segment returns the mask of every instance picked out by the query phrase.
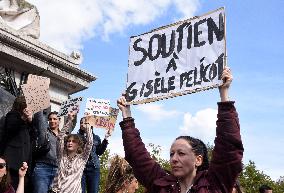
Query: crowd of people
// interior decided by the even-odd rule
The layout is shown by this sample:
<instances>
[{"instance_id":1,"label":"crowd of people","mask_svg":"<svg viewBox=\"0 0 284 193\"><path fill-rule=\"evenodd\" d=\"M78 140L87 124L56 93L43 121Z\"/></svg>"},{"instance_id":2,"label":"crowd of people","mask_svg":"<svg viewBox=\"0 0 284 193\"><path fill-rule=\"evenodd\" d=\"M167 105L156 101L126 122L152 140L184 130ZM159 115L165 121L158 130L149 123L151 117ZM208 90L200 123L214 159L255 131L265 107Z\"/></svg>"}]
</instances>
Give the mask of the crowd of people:
<instances>
[{"instance_id":1,"label":"crowd of people","mask_svg":"<svg viewBox=\"0 0 284 193\"><path fill-rule=\"evenodd\" d=\"M147 193L203 193L207 192L216 193L238 193L243 192L237 179L242 169L242 159L244 150L241 139L238 115L233 101L229 101L229 89L233 78L230 69L225 66L222 76L223 84L219 87L220 99L218 103L218 115L215 144L211 161L209 161L206 145L199 139L189 136L179 136L173 142L170 149L170 161L171 171L166 171L151 157L144 144L137 129L128 104L124 95L117 100L117 104L122 113L123 120L120 124L125 154L125 159L117 155L111 158L105 190L100 191L106 193L134 193L138 188L138 182L144 187ZM70 134L77 111L70 112L63 128L59 128L60 119L55 111L47 114L45 110L34 114L29 111L24 97L20 96L15 99L12 109L6 116L4 137L1 142L0 173L0 192L7 193L21 192L32 193L99 193L100 163L99 156L104 153L108 145L109 131L107 131L103 140L95 134L86 117L80 118L80 128L77 134ZM259 189L260 193L272 193L268 186L264 186Z\"/></svg>"}]
</instances>

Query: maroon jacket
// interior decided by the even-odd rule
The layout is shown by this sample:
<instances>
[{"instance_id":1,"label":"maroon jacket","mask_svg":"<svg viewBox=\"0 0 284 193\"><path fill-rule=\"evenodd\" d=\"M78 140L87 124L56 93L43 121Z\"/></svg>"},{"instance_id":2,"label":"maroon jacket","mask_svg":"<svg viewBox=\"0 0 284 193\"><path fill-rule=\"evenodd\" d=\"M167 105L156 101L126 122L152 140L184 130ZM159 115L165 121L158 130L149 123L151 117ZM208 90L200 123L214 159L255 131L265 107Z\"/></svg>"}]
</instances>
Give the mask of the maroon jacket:
<instances>
[{"instance_id":1,"label":"maroon jacket","mask_svg":"<svg viewBox=\"0 0 284 193\"><path fill-rule=\"evenodd\" d=\"M239 122L236 110L234 106L234 102L220 102L218 105L218 115L215 145L211 162L208 170L198 172L190 192L199 193L205 193L209 192L214 193L231 193L233 187L237 177L242 169L243 146L241 140ZM132 118L125 118L120 124L122 131L122 135L125 152L125 157L133 169L135 176L142 185L146 187L149 193L179 193L180 186L179 186L177 178L163 170L158 163L155 162L147 151L144 144L141 139L139 131L135 128L134 119Z\"/></svg>"}]
</instances>

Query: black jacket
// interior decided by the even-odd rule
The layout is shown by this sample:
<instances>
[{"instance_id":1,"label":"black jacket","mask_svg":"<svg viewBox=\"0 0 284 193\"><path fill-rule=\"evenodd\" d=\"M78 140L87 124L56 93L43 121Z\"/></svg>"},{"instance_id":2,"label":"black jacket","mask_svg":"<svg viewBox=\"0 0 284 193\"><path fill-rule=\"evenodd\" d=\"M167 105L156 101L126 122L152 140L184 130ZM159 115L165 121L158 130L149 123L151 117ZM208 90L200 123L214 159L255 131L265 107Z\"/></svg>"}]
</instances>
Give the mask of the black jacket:
<instances>
[{"instance_id":1,"label":"black jacket","mask_svg":"<svg viewBox=\"0 0 284 193\"><path fill-rule=\"evenodd\" d=\"M22 162L27 162L28 164L31 163L31 137L33 134L32 123L28 123L21 119L21 116L19 112L14 111L10 111L6 116L5 122L4 141L4 155L6 158L10 168L16 170L17 170L22 166Z\"/></svg>"}]
</instances>

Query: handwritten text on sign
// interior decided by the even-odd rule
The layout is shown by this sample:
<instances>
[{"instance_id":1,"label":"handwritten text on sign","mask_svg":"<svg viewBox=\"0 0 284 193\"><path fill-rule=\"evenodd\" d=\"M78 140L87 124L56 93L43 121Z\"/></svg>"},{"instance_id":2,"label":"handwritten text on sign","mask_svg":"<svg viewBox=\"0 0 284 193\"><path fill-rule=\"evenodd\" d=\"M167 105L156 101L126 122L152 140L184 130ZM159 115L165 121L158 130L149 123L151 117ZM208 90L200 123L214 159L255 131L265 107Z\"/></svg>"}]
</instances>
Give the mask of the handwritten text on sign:
<instances>
[{"instance_id":1,"label":"handwritten text on sign","mask_svg":"<svg viewBox=\"0 0 284 193\"><path fill-rule=\"evenodd\" d=\"M109 116L110 106L110 102L109 100L101 99L88 98L87 101L85 112L85 115L89 115L104 116Z\"/></svg>"},{"instance_id":2,"label":"handwritten text on sign","mask_svg":"<svg viewBox=\"0 0 284 193\"><path fill-rule=\"evenodd\" d=\"M126 95L127 101L133 103L154 101L163 98L167 98L181 94L190 93L215 87L221 84L221 75L223 70L225 54L225 38L224 9L221 8L211 13L206 15L181 22L165 27L153 31L139 36L132 37L130 41L129 54L129 62Z\"/></svg>"},{"instance_id":3,"label":"handwritten text on sign","mask_svg":"<svg viewBox=\"0 0 284 193\"><path fill-rule=\"evenodd\" d=\"M25 84L21 85L21 88L25 97L27 105L28 108L34 113L49 107L50 105L50 100L49 89L50 79L48 78L30 74L28 77L27 84Z\"/></svg>"},{"instance_id":4,"label":"handwritten text on sign","mask_svg":"<svg viewBox=\"0 0 284 193\"><path fill-rule=\"evenodd\" d=\"M59 117L64 116L65 116L70 112L74 111L78 112L79 110L80 103L82 102L82 97L78 97L78 98L69 99L66 101L65 101L61 104L60 109L58 115Z\"/></svg>"},{"instance_id":5,"label":"handwritten text on sign","mask_svg":"<svg viewBox=\"0 0 284 193\"><path fill-rule=\"evenodd\" d=\"M114 129L117 118L119 111L120 110L110 107L109 110L109 116L88 116L89 124L94 127L97 128L103 128L107 129L111 131Z\"/></svg>"}]
</instances>

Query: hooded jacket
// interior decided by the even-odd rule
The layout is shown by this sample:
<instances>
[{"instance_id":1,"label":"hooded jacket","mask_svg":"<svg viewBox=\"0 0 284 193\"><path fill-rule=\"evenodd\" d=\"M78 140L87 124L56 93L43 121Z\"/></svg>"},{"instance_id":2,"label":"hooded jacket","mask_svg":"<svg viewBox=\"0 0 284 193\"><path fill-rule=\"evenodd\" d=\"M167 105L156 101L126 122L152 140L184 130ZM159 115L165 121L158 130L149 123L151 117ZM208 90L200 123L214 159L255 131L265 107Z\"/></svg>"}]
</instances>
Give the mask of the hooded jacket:
<instances>
[{"instance_id":1,"label":"hooded jacket","mask_svg":"<svg viewBox=\"0 0 284 193\"><path fill-rule=\"evenodd\" d=\"M233 102L220 102L218 105L218 116L216 132L215 145L213 150L212 159L209 165L209 169L204 171L197 172L194 182L189 192L192 193L231 193L233 187L238 176L242 169L243 146L241 141L239 121L237 113ZM147 188L149 193L180 193L180 186L177 178L163 170L159 164L154 160L151 157L144 144L141 139L139 131L135 127L134 118L125 118L120 124L122 131L122 135L125 152L125 157L133 169L135 176L142 185Z\"/></svg>"}]
</instances>

